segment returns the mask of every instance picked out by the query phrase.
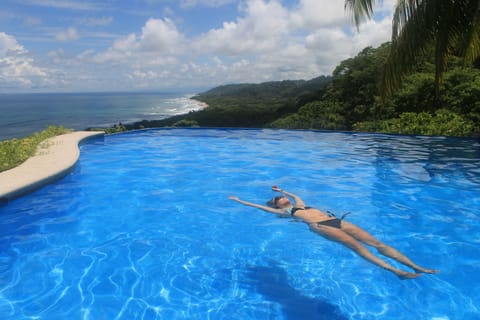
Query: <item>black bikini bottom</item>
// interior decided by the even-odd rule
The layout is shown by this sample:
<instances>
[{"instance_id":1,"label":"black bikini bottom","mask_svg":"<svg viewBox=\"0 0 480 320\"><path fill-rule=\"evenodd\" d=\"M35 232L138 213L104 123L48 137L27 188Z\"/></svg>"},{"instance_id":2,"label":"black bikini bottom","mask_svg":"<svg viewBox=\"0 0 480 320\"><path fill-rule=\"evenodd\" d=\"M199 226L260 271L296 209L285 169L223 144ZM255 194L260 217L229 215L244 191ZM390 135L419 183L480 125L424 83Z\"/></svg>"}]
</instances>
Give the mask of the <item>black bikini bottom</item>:
<instances>
[{"instance_id":1,"label":"black bikini bottom","mask_svg":"<svg viewBox=\"0 0 480 320\"><path fill-rule=\"evenodd\" d=\"M336 219L332 219L318 222L314 222L313 224L327 226L336 228L340 229L341 227L341 219L335 218Z\"/></svg>"}]
</instances>

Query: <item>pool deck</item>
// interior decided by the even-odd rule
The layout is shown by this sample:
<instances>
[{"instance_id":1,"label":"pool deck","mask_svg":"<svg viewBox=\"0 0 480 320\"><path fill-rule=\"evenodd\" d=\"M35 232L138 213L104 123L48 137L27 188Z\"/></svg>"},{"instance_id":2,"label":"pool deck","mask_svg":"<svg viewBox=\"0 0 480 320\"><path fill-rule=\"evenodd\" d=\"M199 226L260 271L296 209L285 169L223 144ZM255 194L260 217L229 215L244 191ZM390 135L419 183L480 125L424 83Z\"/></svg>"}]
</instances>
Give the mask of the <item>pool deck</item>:
<instances>
[{"instance_id":1,"label":"pool deck","mask_svg":"<svg viewBox=\"0 0 480 320\"><path fill-rule=\"evenodd\" d=\"M80 154L79 144L87 139L103 136L104 132L80 131L61 135L48 139L40 144L36 151L35 155L16 167L0 173L0 201L7 201L31 192L50 183L62 178L72 170L77 162Z\"/></svg>"}]
</instances>

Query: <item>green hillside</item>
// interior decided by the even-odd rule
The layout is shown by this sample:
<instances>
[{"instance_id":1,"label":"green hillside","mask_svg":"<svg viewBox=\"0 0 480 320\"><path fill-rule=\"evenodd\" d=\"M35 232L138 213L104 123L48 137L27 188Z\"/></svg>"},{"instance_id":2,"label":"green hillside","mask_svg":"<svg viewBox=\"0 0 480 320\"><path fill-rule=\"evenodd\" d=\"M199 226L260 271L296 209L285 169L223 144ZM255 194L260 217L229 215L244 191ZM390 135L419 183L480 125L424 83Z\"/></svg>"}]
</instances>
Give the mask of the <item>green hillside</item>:
<instances>
[{"instance_id":1,"label":"green hillside","mask_svg":"<svg viewBox=\"0 0 480 320\"><path fill-rule=\"evenodd\" d=\"M233 84L217 87L193 97L194 99L205 102L209 105L202 110L157 121L142 121L126 126L128 129L146 127L182 126L223 127L265 127L277 119L295 113L306 102L322 98L327 85L331 81L331 77L323 76L310 80L268 82L259 84Z\"/></svg>"},{"instance_id":2,"label":"green hillside","mask_svg":"<svg viewBox=\"0 0 480 320\"><path fill-rule=\"evenodd\" d=\"M143 121L113 129L118 130L154 127L176 126L227 127L248 127L369 131L378 132L429 135L465 136L478 136L480 129L480 70L478 61L473 66L464 66L461 60L453 57L445 72L443 81L437 95L435 91L435 69L431 53L418 58L418 63L412 72L404 78L402 85L393 95L386 97L382 94L381 80L383 76L383 65L389 53L390 44L386 43L376 48L367 47L355 57L342 61L336 68L331 76L323 76L309 80L282 81L257 84L233 84L220 86L200 94L193 98L207 103L208 107L202 110L157 121Z\"/></svg>"}]
</instances>

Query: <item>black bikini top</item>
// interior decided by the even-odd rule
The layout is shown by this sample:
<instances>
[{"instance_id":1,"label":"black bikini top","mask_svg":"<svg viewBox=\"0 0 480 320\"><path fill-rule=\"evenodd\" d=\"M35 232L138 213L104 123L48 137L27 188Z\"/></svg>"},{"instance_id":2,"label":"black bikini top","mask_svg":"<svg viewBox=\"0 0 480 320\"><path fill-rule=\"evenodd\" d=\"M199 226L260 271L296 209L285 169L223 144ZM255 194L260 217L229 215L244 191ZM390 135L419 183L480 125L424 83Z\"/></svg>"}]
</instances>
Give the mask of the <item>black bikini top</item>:
<instances>
[{"instance_id":1,"label":"black bikini top","mask_svg":"<svg viewBox=\"0 0 480 320\"><path fill-rule=\"evenodd\" d=\"M296 212L296 211L303 210L314 209L314 207L306 206L304 207L292 207L290 210L291 217L292 216L294 216ZM341 216L339 220L343 220L346 216L350 214L350 212L346 212ZM335 217L337 216L333 213L329 211L327 211L329 217Z\"/></svg>"},{"instance_id":2,"label":"black bikini top","mask_svg":"<svg viewBox=\"0 0 480 320\"><path fill-rule=\"evenodd\" d=\"M291 216L294 216L296 211L303 210L313 209L313 207L305 206L306 207L301 208L303 207L294 207L290 209L290 212Z\"/></svg>"}]
</instances>

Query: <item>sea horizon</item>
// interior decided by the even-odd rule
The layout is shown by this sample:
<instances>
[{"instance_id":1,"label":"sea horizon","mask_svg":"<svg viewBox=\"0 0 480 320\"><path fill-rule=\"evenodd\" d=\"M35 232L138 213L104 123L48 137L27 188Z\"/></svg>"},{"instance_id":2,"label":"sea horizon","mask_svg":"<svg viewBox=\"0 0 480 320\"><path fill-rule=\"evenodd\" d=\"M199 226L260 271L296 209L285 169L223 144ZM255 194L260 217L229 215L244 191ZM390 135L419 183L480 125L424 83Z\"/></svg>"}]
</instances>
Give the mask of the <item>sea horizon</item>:
<instances>
[{"instance_id":1,"label":"sea horizon","mask_svg":"<svg viewBox=\"0 0 480 320\"><path fill-rule=\"evenodd\" d=\"M83 130L94 127L107 128L119 123L131 123L144 120L158 120L196 110L202 109L206 104L191 98L198 93L190 91L173 91L167 92L140 91L124 92L64 92L48 93L44 92L32 93L0 93L0 111L2 115L0 119L0 141L15 138L22 138L44 129L50 125L63 126L70 129Z\"/></svg>"}]
</instances>

